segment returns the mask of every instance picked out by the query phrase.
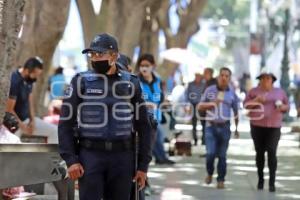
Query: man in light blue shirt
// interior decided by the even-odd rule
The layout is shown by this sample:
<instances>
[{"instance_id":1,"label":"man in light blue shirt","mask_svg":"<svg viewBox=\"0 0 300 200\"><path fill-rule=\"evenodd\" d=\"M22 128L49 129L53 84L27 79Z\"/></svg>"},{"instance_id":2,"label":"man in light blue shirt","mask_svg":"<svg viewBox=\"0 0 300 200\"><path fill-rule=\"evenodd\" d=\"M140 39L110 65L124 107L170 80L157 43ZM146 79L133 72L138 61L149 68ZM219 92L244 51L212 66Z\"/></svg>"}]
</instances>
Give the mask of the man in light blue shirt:
<instances>
[{"instance_id":1,"label":"man in light blue shirt","mask_svg":"<svg viewBox=\"0 0 300 200\"><path fill-rule=\"evenodd\" d=\"M226 154L231 134L230 125L231 114L231 110L233 110L236 128L235 137L239 138L239 134L237 130L238 122L238 109L239 101L233 89L229 85L231 78L232 73L230 69L225 67L220 69L219 78L218 76L217 84L211 86L206 89L202 97L198 108L202 111L206 111L206 124L205 131L206 135L205 137L207 154L206 155L206 166L208 175L204 181L209 185L212 181L212 177L214 170L214 161L217 156L218 158L218 166L217 189L224 189L224 184L227 164L226 163Z\"/></svg>"}]
</instances>

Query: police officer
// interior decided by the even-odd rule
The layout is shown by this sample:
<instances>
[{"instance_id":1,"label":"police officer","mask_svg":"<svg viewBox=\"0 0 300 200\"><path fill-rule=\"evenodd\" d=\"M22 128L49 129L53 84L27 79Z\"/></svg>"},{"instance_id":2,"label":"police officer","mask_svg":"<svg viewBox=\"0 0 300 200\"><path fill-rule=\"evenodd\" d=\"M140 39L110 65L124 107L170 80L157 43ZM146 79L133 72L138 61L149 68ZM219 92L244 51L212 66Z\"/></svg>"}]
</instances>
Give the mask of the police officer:
<instances>
[{"instance_id":1,"label":"police officer","mask_svg":"<svg viewBox=\"0 0 300 200\"><path fill-rule=\"evenodd\" d=\"M151 127L147 114L147 110L143 100L140 86L137 77L117 68L116 63L118 56L118 47L116 39L109 35L104 33L96 36L88 48L81 53L88 53L91 61L92 70L78 74L72 79L70 87L66 91L59 124L59 146L60 154L67 164L69 177L74 180L79 179L79 194L81 200L92 200L107 199L112 200L129 199L133 178L138 184L141 190L144 187L148 166L151 160ZM133 124L135 129L139 134L138 162L137 171L134 171L134 157L132 140Z\"/></svg>"}]
</instances>

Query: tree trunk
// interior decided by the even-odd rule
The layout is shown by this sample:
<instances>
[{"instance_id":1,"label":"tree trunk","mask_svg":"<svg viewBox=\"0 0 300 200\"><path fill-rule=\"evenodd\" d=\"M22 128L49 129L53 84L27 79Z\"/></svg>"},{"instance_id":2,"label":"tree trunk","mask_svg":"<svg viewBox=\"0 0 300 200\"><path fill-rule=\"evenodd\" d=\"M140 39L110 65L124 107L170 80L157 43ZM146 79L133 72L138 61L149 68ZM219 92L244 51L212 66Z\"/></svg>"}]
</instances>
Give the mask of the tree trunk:
<instances>
[{"instance_id":1,"label":"tree trunk","mask_svg":"<svg viewBox=\"0 0 300 200\"><path fill-rule=\"evenodd\" d=\"M149 53L153 54L155 58L155 60L158 60L159 42L159 27L157 19L157 14L161 6L162 2L163 1L158 1L155 3L154 1L146 10L146 16L142 24L142 27L140 35L140 54Z\"/></svg>"},{"instance_id":2,"label":"tree trunk","mask_svg":"<svg viewBox=\"0 0 300 200\"><path fill-rule=\"evenodd\" d=\"M42 58L44 62L44 68L42 76L39 79L34 90L35 108L37 115L43 115L45 111L43 104L47 86L47 82L49 70L51 65L52 57L56 47L62 36L65 28L69 12L70 0L54 0L48 1L32 0L28 0L25 7L25 20L23 28L23 33L21 37L21 41L19 47L18 45L17 54L18 56L16 62L17 66L22 66L26 60L30 57L34 56L38 56Z\"/></svg>"},{"instance_id":3,"label":"tree trunk","mask_svg":"<svg viewBox=\"0 0 300 200\"><path fill-rule=\"evenodd\" d=\"M153 20L145 20L143 24L142 30L140 36L140 54L149 53L154 55L156 61L158 60L159 42L159 29L157 21L155 19Z\"/></svg>"},{"instance_id":4,"label":"tree trunk","mask_svg":"<svg viewBox=\"0 0 300 200\"><path fill-rule=\"evenodd\" d=\"M120 37L121 38L120 43L120 50L125 54L131 57L132 57L134 52L134 48L139 45L139 40L142 27L143 19L145 18L146 8L148 2L149 1L145 0L143 1L133 2L133 5L128 8L132 7L131 8L133 9L127 11L130 11L122 17L126 19L125 24L127 25L123 26L123 27L122 34Z\"/></svg>"},{"instance_id":5,"label":"tree trunk","mask_svg":"<svg viewBox=\"0 0 300 200\"><path fill-rule=\"evenodd\" d=\"M145 17L146 12L146 8L160 3L160 0L133 0L129 1L121 0L102 0L101 10L99 15L96 15L92 7L90 0L77 0L77 4L79 9L82 25L83 23L83 30L85 37L85 44L88 46L95 35L101 32L106 32L116 37L118 41L120 53L121 52L132 58L134 49L139 43L140 33L142 28L143 20Z\"/></svg>"},{"instance_id":6,"label":"tree trunk","mask_svg":"<svg viewBox=\"0 0 300 200\"><path fill-rule=\"evenodd\" d=\"M24 6L25 4L25 0L0 0L0 62L0 83L1 87L0 94L0 121L2 121L4 114L7 97L10 81L10 73L13 67L13 62L15 58L16 54L16 45L18 41L18 36L22 23Z\"/></svg>"},{"instance_id":7,"label":"tree trunk","mask_svg":"<svg viewBox=\"0 0 300 200\"><path fill-rule=\"evenodd\" d=\"M106 32L111 34L115 36L118 40L119 48L120 52L127 55L132 58L135 46L138 46L139 40L139 36L141 31L143 20L145 17L146 7L158 1L157 0L153 1L149 0L133 0L129 1L121 0L110 0L108 3L108 14L106 28ZM101 7L101 13L103 11Z\"/></svg>"},{"instance_id":8,"label":"tree trunk","mask_svg":"<svg viewBox=\"0 0 300 200\"><path fill-rule=\"evenodd\" d=\"M165 35L166 41L166 47L167 49L176 47L181 48L187 48L188 43L190 39L193 34L197 33L200 28L199 25L198 20L208 0L191 0L189 4L186 8L182 8L178 2L177 8L177 12L180 22L178 30L176 34L173 34L171 30L169 15L170 2L164 0L158 13L158 20L160 28L162 29ZM170 62L171 61L164 60L160 68L160 72L163 78L166 78L178 65L178 64Z\"/></svg>"},{"instance_id":9,"label":"tree trunk","mask_svg":"<svg viewBox=\"0 0 300 200\"><path fill-rule=\"evenodd\" d=\"M106 30L108 10L108 0L102 0L101 9L101 10L100 14L96 15L94 11L93 6L91 0L76 0L76 2L80 16L81 19L84 38L84 41L85 47L88 47L90 44L95 35L105 31Z\"/></svg>"}]
</instances>

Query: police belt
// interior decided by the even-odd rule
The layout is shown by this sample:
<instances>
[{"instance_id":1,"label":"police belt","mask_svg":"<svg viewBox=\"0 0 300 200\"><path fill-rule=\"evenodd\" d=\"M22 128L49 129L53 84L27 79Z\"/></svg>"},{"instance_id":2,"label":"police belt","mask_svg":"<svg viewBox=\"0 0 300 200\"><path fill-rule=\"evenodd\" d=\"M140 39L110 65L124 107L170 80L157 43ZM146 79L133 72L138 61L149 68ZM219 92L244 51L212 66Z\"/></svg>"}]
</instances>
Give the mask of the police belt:
<instances>
[{"instance_id":1,"label":"police belt","mask_svg":"<svg viewBox=\"0 0 300 200\"><path fill-rule=\"evenodd\" d=\"M129 151L133 149L133 140L131 139L117 140L113 141L103 140L94 140L88 139L84 138L86 139L80 139L79 142L80 146L84 148L97 150L100 151L107 151L116 152Z\"/></svg>"}]
</instances>

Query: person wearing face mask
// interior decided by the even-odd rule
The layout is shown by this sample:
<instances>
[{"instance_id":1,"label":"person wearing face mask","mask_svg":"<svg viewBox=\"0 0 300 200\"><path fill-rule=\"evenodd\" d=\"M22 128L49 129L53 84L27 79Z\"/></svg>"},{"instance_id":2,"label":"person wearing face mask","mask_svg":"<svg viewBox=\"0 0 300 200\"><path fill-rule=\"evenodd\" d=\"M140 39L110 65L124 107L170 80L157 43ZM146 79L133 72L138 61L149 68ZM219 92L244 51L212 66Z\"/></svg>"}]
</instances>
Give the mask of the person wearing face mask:
<instances>
[{"instance_id":1,"label":"person wearing face mask","mask_svg":"<svg viewBox=\"0 0 300 200\"><path fill-rule=\"evenodd\" d=\"M137 69L139 72L139 76L143 93L144 98L147 104L147 107L150 112L153 112L154 117L158 122L156 137L154 142L153 153L155 160L156 164L174 164L175 162L167 158L164 148L164 140L165 136L162 127L160 123L162 119L162 113L159 107L162 102L164 98L162 90L161 80L154 72L155 61L153 55L149 54L144 54L139 57L137 64Z\"/></svg>"},{"instance_id":2,"label":"person wearing face mask","mask_svg":"<svg viewBox=\"0 0 300 200\"><path fill-rule=\"evenodd\" d=\"M57 130L57 126L50 124L35 116L33 107L34 103L32 91L34 84L42 73L43 67L43 61L38 57L32 57L25 62L24 66L18 69L12 73L10 83L9 95L8 99L6 103L6 111L14 114L18 121L19 129L15 134L19 136L22 134L37 135L46 136L48 143L58 143Z\"/></svg>"},{"instance_id":3,"label":"person wearing face mask","mask_svg":"<svg viewBox=\"0 0 300 200\"><path fill-rule=\"evenodd\" d=\"M100 199L111 200L129 200L132 186L133 180L138 184L140 190L144 188L148 166L151 160L151 127L147 113L147 109L144 103L138 77L123 70L118 66L117 61L119 55L117 42L115 38L108 34L104 33L96 36L91 43L89 48L82 51L83 54L88 54L91 64L92 69L78 74L72 79L70 86L66 89L60 116L58 129L59 137L59 150L61 157L65 160L68 167L68 175L73 180L79 179L79 195L81 200L96 200ZM137 154L133 153L134 148L133 141L134 137L133 132L138 134L138 143ZM137 155L137 169L134 168L134 155Z\"/></svg>"}]
</instances>

